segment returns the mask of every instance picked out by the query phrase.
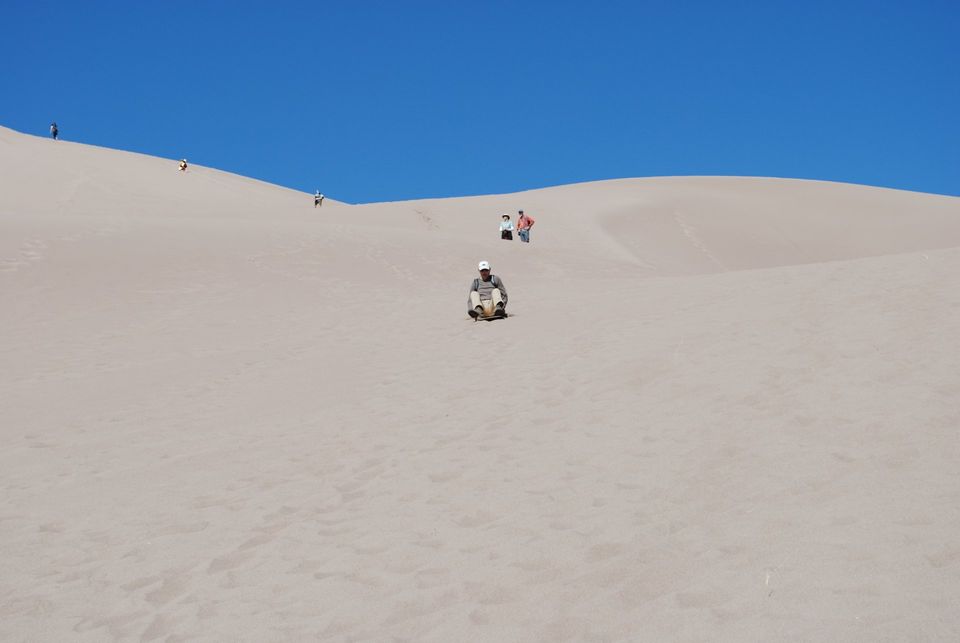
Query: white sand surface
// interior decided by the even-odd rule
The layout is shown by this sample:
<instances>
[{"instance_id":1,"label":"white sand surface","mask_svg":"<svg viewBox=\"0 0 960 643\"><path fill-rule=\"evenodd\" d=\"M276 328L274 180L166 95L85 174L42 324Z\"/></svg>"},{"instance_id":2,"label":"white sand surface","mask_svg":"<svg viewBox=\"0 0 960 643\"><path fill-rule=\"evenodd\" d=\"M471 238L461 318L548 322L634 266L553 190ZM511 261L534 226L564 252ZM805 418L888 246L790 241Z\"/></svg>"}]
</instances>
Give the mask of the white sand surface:
<instances>
[{"instance_id":1,"label":"white sand surface","mask_svg":"<svg viewBox=\"0 0 960 643\"><path fill-rule=\"evenodd\" d=\"M317 210L310 195L198 166L180 174L174 161L0 131L0 641L947 641L960 639L960 199L824 182L721 177L616 180L493 196L350 206L329 199ZM489 260L510 291L510 319L476 324L465 317L467 291L479 259ZM537 219L530 245L498 239L499 214L523 208Z\"/></svg>"}]
</instances>

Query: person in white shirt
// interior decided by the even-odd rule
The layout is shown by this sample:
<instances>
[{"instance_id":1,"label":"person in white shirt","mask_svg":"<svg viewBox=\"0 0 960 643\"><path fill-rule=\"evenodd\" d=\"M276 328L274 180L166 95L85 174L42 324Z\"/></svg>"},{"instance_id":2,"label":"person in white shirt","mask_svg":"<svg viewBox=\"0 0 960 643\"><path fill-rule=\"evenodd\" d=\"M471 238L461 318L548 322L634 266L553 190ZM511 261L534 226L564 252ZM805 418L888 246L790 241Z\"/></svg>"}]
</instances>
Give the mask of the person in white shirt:
<instances>
[{"instance_id":1,"label":"person in white shirt","mask_svg":"<svg viewBox=\"0 0 960 643\"><path fill-rule=\"evenodd\" d=\"M501 239L506 240L512 240L513 238L514 225L508 214L503 214L501 223L500 224Z\"/></svg>"}]
</instances>

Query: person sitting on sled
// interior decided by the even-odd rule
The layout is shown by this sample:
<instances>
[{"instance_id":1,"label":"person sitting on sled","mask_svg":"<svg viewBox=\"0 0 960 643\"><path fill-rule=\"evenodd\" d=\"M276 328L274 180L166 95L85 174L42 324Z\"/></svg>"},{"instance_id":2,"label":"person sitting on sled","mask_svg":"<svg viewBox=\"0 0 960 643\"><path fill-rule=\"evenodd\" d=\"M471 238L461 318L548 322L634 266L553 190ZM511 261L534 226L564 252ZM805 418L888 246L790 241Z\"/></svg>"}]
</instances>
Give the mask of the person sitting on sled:
<instances>
[{"instance_id":1,"label":"person sitting on sled","mask_svg":"<svg viewBox=\"0 0 960 643\"><path fill-rule=\"evenodd\" d=\"M475 319L481 316L486 317L498 316L506 317L506 306L508 298L507 292L502 281L498 276L491 274L489 261L481 261L478 265L480 277L473 280L469 296L469 307L468 314Z\"/></svg>"}]
</instances>

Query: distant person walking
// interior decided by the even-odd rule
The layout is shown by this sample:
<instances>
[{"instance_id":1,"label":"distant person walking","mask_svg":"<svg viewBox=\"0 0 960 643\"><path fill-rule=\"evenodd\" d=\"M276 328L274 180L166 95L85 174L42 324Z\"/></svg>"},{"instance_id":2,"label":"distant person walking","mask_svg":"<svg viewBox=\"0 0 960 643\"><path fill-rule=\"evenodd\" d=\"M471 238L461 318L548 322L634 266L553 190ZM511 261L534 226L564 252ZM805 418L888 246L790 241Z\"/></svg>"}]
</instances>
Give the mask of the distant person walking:
<instances>
[{"instance_id":1,"label":"distant person walking","mask_svg":"<svg viewBox=\"0 0 960 643\"><path fill-rule=\"evenodd\" d=\"M528 215L525 215L523 210L519 210L519 215L517 223L518 236L519 236L521 242L528 243L530 242L530 231L536 220Z\"/></svg>"},{"instance_id":2,"label":"distant person walking","mask_svg":"<svg viewBox=\"0 0 960 643\"><path fill-rule=\"evenodd\" d=\"M186 159L182 159L179 164L179 169L182 173L186 171L188 166L187 161Z\"/></svg>"},{"instance_id":3,"label":"distant person walking","mask_svg":"<svg viewBox=\"0 0 960 643\"><path fill-rule=\"evenodd\" d=\"M513 240L513 235L514 225L508 214L503 214L501 223L500 224L501 240Z\"/></svg>"},{"instance_id":4,"label":"distant person walking","mask_svg":"<svg viewBox=\"0 0 960 643\"><path fill-rule=\"evenodd\" d=\"M322 206L322 203L325 197L319 190L317 190L315 196L314 200L314 204L315 208Z\"/></svg>"},{"instance_id":5,"label":"distant person walking","mask_svg":"<svg viewBox=\"0 0 960 643\"><path fill-rule=\"evenodd\" d=\"M52 137L54 140L58 140L59 129L55 121L50 126L50 133Z\"/></svg>"}]
</instances>

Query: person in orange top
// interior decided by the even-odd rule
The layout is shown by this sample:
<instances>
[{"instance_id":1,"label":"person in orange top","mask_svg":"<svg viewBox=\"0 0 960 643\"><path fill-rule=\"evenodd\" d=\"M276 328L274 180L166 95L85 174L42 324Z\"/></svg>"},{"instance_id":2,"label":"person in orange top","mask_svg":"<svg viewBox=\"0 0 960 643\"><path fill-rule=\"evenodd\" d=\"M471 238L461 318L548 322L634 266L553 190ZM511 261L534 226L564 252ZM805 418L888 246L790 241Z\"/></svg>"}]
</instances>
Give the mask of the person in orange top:
<instances>
[{"instance_id":1,"label":"person in orange top","mask_svg":"<svg viewBox=\"0 0 960 643\"><path fill-rule=\"evenodd\" d=\"M528 215L525 215L523 210L518 210L519 217L517 223L518 234L521 242L529 243L530 239L530 230L536 221Z\"/></svg>"}]
</instances>

